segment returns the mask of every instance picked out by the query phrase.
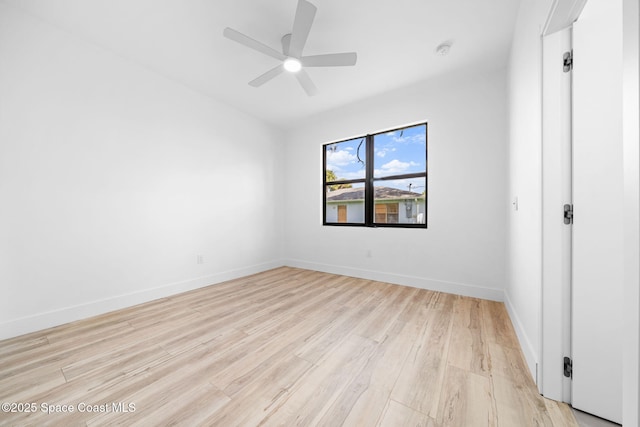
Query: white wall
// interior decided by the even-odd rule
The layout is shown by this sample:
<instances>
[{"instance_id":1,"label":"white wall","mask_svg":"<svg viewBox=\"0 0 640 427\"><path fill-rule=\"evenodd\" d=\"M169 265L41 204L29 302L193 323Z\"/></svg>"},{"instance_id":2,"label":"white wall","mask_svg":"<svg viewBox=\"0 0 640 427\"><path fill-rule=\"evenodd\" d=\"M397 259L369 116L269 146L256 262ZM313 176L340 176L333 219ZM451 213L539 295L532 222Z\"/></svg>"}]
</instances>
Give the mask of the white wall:
<instances>
[{"instance_id":1,"label":"white wall","mask_svg":"<svg viewBox=\"0 0 640 427\"><path fill-rule=\"evenodd\" d=\"M11 336L281 265L282 193L279 189L282 180L281 135L254 119L122 59L101 48L80 41L59 30L0 4L0 293L0 338ZM197 255L203 255L203 264L197 264Z\"/></svg>"},{"instance_id":2,"label":"white wall","mask_svg":"<svg viewBox=\"0 0 640 427\"><path fill-rule=\"evenodd\" d=\"M509 72L509 197L518 199L518 210L509 207L508 226L508 268L505 301L515 327L532 375L536 378L536 366L539 361L541 348L541 254L542 250L541 231L542 212L541 139L541 34L552 0L523 0L520 7L511 50Z\"/></svg>"},{"instance_id":3,"label":"white wall","mask_svg":"<svg viewBox=\"0 0 640 427\"><path fill-rule=\"evenodd\" d=\"M469 295L501 300L505 283L506 160L506 91L504 70L483 71L472 70L466 75L452 75L397 90L331 111L303 122L290 132L285 151L287 201L282 211L286 213L285 250L288 264L320 270ZM322 226L322 144L329 142L419 122L428 121L428 229L401 229Z\"/></svg>"}]
</instances>

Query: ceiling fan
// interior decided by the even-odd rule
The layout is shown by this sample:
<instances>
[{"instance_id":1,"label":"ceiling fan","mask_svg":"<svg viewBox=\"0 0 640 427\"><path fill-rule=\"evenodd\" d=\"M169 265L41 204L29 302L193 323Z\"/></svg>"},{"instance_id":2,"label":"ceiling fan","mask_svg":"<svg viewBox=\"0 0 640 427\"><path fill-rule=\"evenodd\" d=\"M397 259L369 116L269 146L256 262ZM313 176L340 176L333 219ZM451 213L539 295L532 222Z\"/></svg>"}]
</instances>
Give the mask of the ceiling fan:
<instances>
[{"instance_id":1,"label":"ceiling fan","mask_svg":"<svg viewBox=\"0 0 640 427\"><path fill-rule=\"evenodd\" d=\"M283 62L250 82L251 87L259 87L281 74L285 70L294 74L307 95L312 96L316 94L317 90L309 75L303 68L310 67L351 66L356 65L357 57L356 52L326 54L309 56L301 56L303 52L317 9L314 5L305 0L299 0L291 33L283 36L281 41L282 45L282 53L231 28L225 28L223 32L224 36L243 45Z\"/></svg>"}]
</instances>

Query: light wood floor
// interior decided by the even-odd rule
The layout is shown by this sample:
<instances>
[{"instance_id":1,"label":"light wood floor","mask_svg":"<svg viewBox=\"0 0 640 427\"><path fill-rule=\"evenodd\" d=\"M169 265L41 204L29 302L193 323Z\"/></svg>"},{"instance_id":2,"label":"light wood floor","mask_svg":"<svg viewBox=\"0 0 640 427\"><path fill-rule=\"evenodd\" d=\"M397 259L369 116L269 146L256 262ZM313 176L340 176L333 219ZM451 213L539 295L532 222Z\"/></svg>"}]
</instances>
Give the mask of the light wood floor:
<instances>
[{"instance_id":1,"label":"light wood floor","mask_svg":"<svg viewBox=\"0 0 640 427\"><path fill-rule=\"evenodd\" d=\"M577 426L569 407L540 397L529 375L504 305L488 301L293 268L278 269L0 342L0 402L35 403L35 413L0 413L0 425L171 425L258 426L262 425L383 426ZM76 412L46 414L41 410L52 405L72 405ZM86 412L88 408L109 412ZM129 412L117 411L119 404Z\"/></svg>"}]
</instances>

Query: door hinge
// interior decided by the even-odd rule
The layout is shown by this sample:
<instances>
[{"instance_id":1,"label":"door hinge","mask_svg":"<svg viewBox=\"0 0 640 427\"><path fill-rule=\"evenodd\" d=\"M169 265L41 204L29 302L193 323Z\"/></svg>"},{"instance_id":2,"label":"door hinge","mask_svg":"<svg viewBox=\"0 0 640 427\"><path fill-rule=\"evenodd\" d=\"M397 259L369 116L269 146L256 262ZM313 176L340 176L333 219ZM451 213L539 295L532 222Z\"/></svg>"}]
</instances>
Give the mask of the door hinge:
<instances>
[{"instance_id":1,"label":"door hinge","mask_svg":"<svg viewBox=\"0 0 640 427\"><path fill-rule=\"evenodd\" d=\"M568 204L564 204L564 224L572 224L573 222L573 205Z\"/></svg>"},{"instance_id":2,"label":"door hinge","mask_svg":"<svg viewBox=\"0 0 640 427\"><path fill-rule=\"evenodd\" d=\"M572 378L572 362L571 358L567 357L564 357L564 375L565 377Z\"/></svg>"},{"instance_id":3,"label":"door hinge","mask_svg":"<svg viewBox=\"0 0 640 427\"><path fill-rule=\"evenodd\" d=\"M571 71L573 68L573 50L566 52L563 55L563 70L565 73Z\"/></svg>"}]
</instances>

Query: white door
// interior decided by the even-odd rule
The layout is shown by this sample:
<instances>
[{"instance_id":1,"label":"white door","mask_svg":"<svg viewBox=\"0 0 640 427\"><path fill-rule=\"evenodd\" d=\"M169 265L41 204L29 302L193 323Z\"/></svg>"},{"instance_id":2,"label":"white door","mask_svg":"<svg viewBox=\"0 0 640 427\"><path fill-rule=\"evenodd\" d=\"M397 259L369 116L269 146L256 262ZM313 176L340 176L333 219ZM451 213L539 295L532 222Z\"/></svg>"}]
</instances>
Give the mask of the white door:
<instances>
[{"instance_id":1,"label":"white door","mask_svg":"<svg viewBox=\"0 0 640 427\"><path fill-rule=\"evenodd\" d=\"M622 419L623 239L622 77L622 0L589 0L573 28L574 69L573 74L573 195L574 214L573 235L572 325L572 354L573 364L572 405L577 409L620 423Z\"/></svg>"}]
</instances>

